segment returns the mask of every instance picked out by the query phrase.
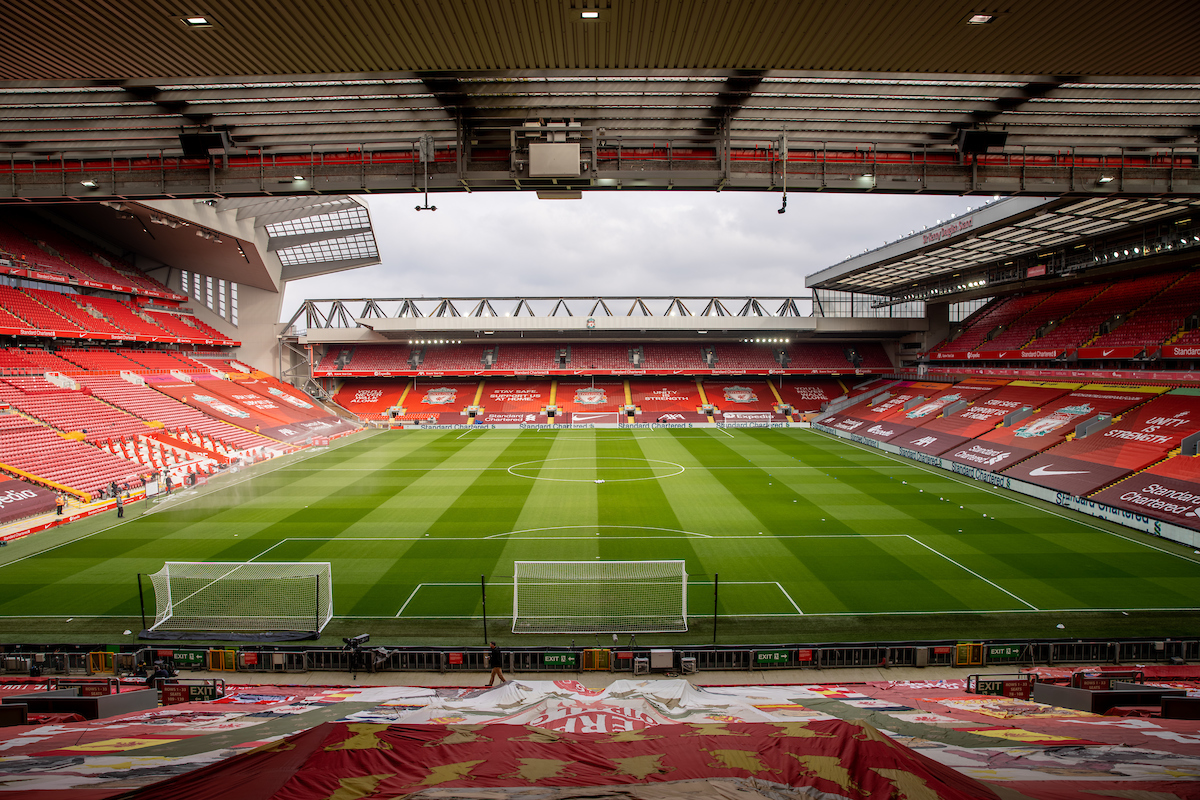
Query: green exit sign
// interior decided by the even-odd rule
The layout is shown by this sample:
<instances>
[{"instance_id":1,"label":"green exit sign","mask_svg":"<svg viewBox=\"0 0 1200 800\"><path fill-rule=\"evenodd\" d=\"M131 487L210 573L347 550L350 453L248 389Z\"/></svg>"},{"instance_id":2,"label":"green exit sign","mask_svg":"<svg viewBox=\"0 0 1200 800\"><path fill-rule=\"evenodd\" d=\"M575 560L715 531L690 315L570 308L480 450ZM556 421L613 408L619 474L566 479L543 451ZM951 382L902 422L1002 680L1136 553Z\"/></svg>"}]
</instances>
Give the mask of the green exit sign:
<instances>
[{"instance_id":1,"label":"green exit sign","mask_svg":"<svg viewBox=\"0 0 1200 800\"><path fill-rule=\"evenodd\" d=\"M183 666L197 666L202 667L206 665L207 661L207 651L203 650L173 650L172 660L178 665Z\"/></svg>"},{"instance_id":2,"label":"green exit sign","mask_svg":"<svg viewBox=\"0 0 1200 800\"><path fill-rule=\"evenodd\" d=\"M762 650L756 651L755 660L757 665L786 664L790 662L791 651L786 649L780 649L778 650Z\"/></svg>"},{"instance_id":3,"label":"green exit sign","mask_svg":"<svg viewBox=\"0 0 1200 800\"><path fill-rule=\"evenodd\" d=\"M1012 645L991 645L987 647L987 659L992 660L1017 659L1022 657L1025 648L1024 645L1014 644Z\"/></svg>"},{"instance_id":4,"label":"green exit sign","mask_svg":"<svg viewBox=\"0 0 1200 800\"><path fill-rule=\"evenodd\" d=\"M577 654L569 652L559 652L557 653L547 653L543 654L543 665L548 666L575 667L577 662Z\"/></svg>"}]
</instances>

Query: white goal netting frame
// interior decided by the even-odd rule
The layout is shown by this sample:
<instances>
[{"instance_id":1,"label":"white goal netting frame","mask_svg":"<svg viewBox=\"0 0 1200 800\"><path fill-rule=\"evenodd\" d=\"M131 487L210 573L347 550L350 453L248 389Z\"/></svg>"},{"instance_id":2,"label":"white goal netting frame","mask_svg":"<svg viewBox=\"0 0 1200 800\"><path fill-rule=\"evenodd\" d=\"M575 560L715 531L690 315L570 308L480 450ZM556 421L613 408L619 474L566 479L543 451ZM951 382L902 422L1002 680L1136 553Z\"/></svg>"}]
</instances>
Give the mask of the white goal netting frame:
<instances>
[{"instance_id":1,"label":"white goal netting frame","mask_svg":"<svg viewBox=\"0 0 1200 800\"><path fill-rule=\"evenodd\" d=\"M154 622L145 632L152 634L171 632L245 632L259 634L278 632L301 632L318 635L333 617L331 566L329 562L166 562L161 570L148 576L154 588L156 612Z\"/></svg>"},{"instance_id":2,"label":"white goal netting frame","mask_svg":"<svg viewBox=\"0 0 1200 800\"><path fill-rule=\"evenodd\" d=\"M513 594L513 633L659 633L687 631L687 574L684 560L662 561L518 561L514 563Z\"/></svg>"}]
</instances>

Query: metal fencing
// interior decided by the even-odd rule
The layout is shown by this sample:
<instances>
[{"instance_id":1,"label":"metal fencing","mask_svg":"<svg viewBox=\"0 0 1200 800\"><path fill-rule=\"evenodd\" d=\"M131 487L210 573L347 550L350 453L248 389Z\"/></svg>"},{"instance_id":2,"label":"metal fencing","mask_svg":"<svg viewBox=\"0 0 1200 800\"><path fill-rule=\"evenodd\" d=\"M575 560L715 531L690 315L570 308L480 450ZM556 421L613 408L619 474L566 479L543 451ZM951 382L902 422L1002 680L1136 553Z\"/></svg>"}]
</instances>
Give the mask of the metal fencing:
<instances>
[{"instance_id":1,"label":"metal fencing","mask_svg":"<svg viewBox=\"0 0 1200 800\"><path fill-rule=\"evenodd\" d=\"M745 671L940 666L981 667L1056 665L1162 665L1200 662L1200 639L1142 639L1117 641L1030 641L1022 642L829 644L825 645L713 646L671 648L671 671ZM67 652L24 649L0 653L0 674L52 676L128 674L162 660L177 670L193 669L266 674L322 671L476 673L489 671L489 651L480 647L454 649L371 647L357 650L342 648L294 648L244 646L239 649L182 649L171 651L156 647L111 654L100 652ZM504 651L504 670L509 673L575 673L591 670L632 673L650 657L652 647L632 646L616 648L570 647L552 648L509 648Z\"/></svg>"}]
</instances>

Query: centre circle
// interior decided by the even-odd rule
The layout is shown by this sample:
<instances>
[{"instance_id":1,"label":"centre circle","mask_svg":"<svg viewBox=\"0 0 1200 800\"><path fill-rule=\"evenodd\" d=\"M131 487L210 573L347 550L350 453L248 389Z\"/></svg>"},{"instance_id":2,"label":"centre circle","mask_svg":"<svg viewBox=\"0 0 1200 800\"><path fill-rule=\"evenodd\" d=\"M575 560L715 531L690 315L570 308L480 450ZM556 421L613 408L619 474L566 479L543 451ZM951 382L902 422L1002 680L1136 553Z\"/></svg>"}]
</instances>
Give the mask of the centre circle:
<instances>
[{"instance_id":1,"label":"centre circle","mask_svg":"<svg viewBox=\"0 0 1200 800\"><path fill-rule=\"evenodd\" d=\"M569 457L527 461L510 466L507 471L514 476L537 480L587 483L644 481L676 476L686 471L681 464L662 460L630 457ZM665 470L664 474L656 474L622 477L629 470L649 467L652 471ZM547 471L550 475L536 474Z\"/></svg>"}]
</instances>

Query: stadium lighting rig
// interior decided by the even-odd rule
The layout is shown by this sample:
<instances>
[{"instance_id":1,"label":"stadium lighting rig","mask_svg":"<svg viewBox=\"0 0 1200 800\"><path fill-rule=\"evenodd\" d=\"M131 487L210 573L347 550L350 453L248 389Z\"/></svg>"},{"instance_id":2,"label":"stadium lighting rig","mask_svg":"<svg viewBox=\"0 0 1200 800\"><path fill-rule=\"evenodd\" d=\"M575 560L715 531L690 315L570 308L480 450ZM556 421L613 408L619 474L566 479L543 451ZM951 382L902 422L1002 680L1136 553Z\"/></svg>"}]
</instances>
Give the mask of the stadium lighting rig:
<instances>
[{"instance_id":1,"label":"stadium lighting rig","mask_svg":"<svg viewBox=\"0 0 1200 800\"><path fill-rule=\"evenodd\" d=\"M423 165L424 177L424 205L419 205L414 208L419 212L425 210L436 211L438 207L429 205L428 194L428 162L434 159L434 143L432 135L426 134L419 139L418 146L419 158Z\"/></svg>"}]
</instances>

